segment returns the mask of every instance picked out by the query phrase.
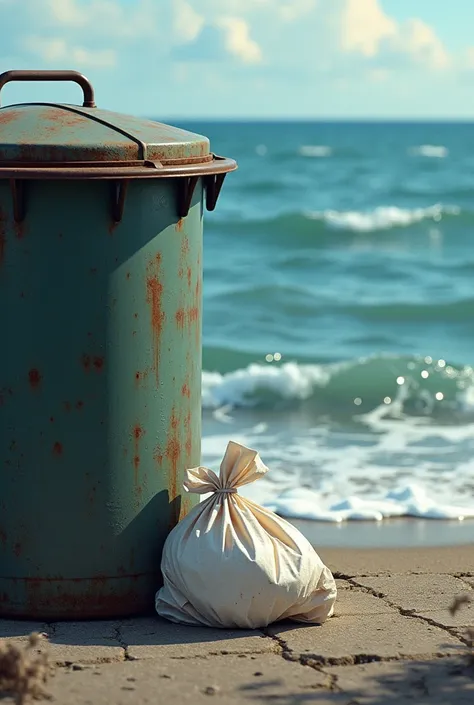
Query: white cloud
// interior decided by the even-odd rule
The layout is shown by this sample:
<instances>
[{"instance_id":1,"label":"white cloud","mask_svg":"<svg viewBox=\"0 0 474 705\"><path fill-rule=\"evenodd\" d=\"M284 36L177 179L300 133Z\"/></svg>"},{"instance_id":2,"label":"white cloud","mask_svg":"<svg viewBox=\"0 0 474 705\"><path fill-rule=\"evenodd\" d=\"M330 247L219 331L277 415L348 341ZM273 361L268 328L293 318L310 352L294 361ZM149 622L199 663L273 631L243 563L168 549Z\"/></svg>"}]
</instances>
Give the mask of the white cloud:
<instances>
[{"instance_id":1,"label":"white cloud","mask_svg":"<svg viewBox=\"0 0 474 705\"><path fill-rule=\"evenodd\" d=\"M201 15L185 0L176 0L174 8L173 28L175 37L185 42L193 41L198 37L205 23L205 18Z\"/></svg>"},{"instance_id":2,"label":"white cloud","mask_svg":"<svg viewBox=\"0 0 474 705\"><path fill-rule=\"evenodd\" d=\"M52 18L59 24L75 27L81 27L87 24L87 16L76 3L76 0L48 0L48 6ZM94 11L94 5L90 10Z\"/></svg>"},{"instance_id":3,"label":"white cloud","mask_svg":"<svg viewBox=\"0 0 474 705\"><path fill-rule=\"evenodd\" d=\"M215 25L224 32L225 38L225 47L228 52L239 59L244 63L251 64L259 63L262 59L262 52L259 44L250 37L250 32L249 27L246 21L237 17L221 17L216 21Z\"/></svg>"},{"instance_id":4,"label":"white cloud","mask_svg":"<svg viewBox=\"0 0 474 705\"><path fill-rule=\"evenodd\" d=\"M378 52L382 41L386 39L397 35L397 23L383 12L379 5L378 0L347 0L339 18L340 28L341 47L343 51L352 52L357 52L367 57L374 57Z\"/></svg>"},{"instance_id":5,"label":"white cloud","mask_svg":"<svg viewBox=\"0 0 474 705\"><path fill-rule=\"evenodd\" d=\"M431 67L440 69L445 68L450 64L450 57L442 42L436 34L434 29L419 19L415 18L409 20L401 26L398 40L400 43L401 49L412 55L414 59Z\"/></svg>"},{"instance_id":6,"label":"white cloud","mask_svg":"<svg viewBox=\"0 0 474 705\"><path fill-rule=\"evenodd\" d=\"M92 67L105 68L110 68L116 65L117 59L116 52L110 49L91 50L80 46L69 46L65 40L61 38L31 36L24 40L24 45L27 50L37 56L47 64L57 64L66 61L71 61L80 68Z\"/></svg>"},{"instance_id":7,"label":"white cloud","mask_svg":"<svg viewBox=\"0 0 474 705\"><path fill-rule=\"evenodd\" d=\"M108 36L137 38L156 34L158 27L157 18L158 20L157 4L155 0L133 0L133 4L122 4L116 0L53 0L33 0L36 4L47 8L49 18L52 24L65 29L76 30L88 29Z\"/></svg>"},{"instance_id":8,"label":"white cloud","mask_svg":"<svg viewBox=\"0 0 474 705\"><path fill-rule=\"evenodd\" d=\"M344 0L339 20L341 50L345 52L359 54L368 59L383 60L390 57L391 61L403 59L405 64L407 59L414 64L437 70L446 68L450 63L450 57L442 42L432 27L418 18L412 18L400 24L383 11L378 0Z\"/></svg>"}]
</instances>

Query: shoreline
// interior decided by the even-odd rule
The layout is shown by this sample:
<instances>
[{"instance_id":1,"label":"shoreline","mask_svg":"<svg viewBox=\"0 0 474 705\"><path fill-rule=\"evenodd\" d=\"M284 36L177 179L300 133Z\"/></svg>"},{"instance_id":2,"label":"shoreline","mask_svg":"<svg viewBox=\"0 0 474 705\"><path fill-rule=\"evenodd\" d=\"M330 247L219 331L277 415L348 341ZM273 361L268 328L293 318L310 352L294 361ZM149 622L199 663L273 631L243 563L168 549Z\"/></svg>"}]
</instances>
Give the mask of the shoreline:
<instances>
[{"instance_id":1,"label":"shoreline","mask_svg":"<svg viewBox=\"0 0 474 705\"><path fill-rule=\"evenodd\" d=\"M388 548L345 548L314 546L318 553L327 566L332 570L336 577L384 574L394 577L401 574L434 574L441 575L470 576L471 583L474 588L474 540L470 544L461 546L425 547L406 547L402 549Z\"/></svg>"},{"instance_id":2,"label":"shoreline","mask_svg":"<svg viewBox=\"0 0 474 705\"><path fill-rule=\"evenodd\" d=\"M402 549L409 547L419 549L428 549L440 547L462 547L474 543L474 519L452 520L423 519L408 517L385 518L382 522L354 520L337 524L296 519L286 519L299 529L315 548L322 547L344 550L349 549L365 550L372 549Z\"/></svg>"}]
</instances>

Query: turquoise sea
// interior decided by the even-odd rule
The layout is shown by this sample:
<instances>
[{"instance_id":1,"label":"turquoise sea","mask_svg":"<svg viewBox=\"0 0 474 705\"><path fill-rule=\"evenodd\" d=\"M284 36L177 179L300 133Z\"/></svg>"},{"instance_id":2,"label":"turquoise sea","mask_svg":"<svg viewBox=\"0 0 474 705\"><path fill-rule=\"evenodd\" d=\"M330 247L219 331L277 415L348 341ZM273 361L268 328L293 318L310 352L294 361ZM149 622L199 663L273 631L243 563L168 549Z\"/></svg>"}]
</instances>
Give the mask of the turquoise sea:
<instances>
[{"instance_id":1,"label":"turquoise sea","mask_svg":"<svg viewBox=\"0 0 474 705\"><path fill-rule=\"evenodd\" d=\"M334 522L405 515L444 519L474 516L474 130L471 124L271 122L239 123L180 123L181 127L210 136L212 151L237 159L240 171L228 175L215 213L205 215L203 398L203 462L216 468L229 437L257 449L271 470L266 479L249 489L249 494L287 516Z\"/></svg>"}]
</instances>

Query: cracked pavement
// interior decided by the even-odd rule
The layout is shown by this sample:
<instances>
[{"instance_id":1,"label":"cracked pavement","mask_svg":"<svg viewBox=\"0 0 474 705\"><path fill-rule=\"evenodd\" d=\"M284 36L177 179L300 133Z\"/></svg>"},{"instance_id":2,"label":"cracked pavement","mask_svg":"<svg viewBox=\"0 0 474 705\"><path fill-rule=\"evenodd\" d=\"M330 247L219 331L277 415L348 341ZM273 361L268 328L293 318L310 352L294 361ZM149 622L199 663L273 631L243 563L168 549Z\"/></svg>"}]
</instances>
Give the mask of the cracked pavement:
<instances>
[{"instance_id":1,"label":"cracked pavement","mask_svg":"<svg viewBox=\"0 0 474 705\"><path fill-rule=\"evenodd\" d=\"M34 622L0 620L0 639L22 643L31 631L45 632L44 646L57 669L47 688L56 703L83 705L114 703L122 705L172 701L176 704L206 702L213 697L220 702L271 701L279 705L313 703L323 705L399 705L409 702L465 705L474 703L474 668L468 666L466 629L474 624L474 603L464 607L453 617L448 608L456 596L466 593L474 595L474 546L437 550L436 554L420 550L378 551L381 569L377 572L374 551L359 551L356 563L352 551L337 549L319 552L336 575L339 592L335 616L322 626L305 626L290 622L278 623L258 631L222 630L176 626L153 616L127 620L45 624ZM394 566L391 572L383 561Z\"/></svg>"}]
</instances>

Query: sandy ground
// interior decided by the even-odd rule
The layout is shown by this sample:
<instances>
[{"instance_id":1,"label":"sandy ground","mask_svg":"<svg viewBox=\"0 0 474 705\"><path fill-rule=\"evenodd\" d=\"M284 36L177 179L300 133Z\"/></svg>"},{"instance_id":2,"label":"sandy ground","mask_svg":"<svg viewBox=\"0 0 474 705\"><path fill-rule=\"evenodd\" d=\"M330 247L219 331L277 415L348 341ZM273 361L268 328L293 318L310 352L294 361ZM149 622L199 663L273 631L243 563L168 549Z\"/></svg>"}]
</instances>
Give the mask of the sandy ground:
<instances>
[{"instance_id":1,"label":"sandy ground","mask_svg":"<svg viewBox=\"0 0 474 705\"><path fill-rule=\"evenodd\" d=\"M323 625L306 627L284 622L256 632L179 627L153 617L118 621L47 624L0 620L0 640L22 646L33 629L47 634L37 649L48 651L54 672L46 687L55 703L80 705L161 703L207 703L213 698L220 703L271 702L277 705L297 704L388 705L435 703L442 705L474 705L474 669L467 667L466 629L474 624L474 602L452 617L448 608L455 596L474 593L474 545L418 549L321 549L319 553L337 575L339 593L335 617ZM14 702L8 696L3 702Z\"/></svg>"}]
</instances>

